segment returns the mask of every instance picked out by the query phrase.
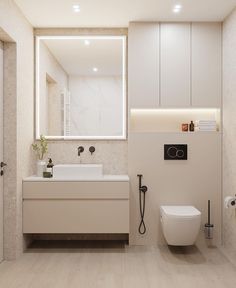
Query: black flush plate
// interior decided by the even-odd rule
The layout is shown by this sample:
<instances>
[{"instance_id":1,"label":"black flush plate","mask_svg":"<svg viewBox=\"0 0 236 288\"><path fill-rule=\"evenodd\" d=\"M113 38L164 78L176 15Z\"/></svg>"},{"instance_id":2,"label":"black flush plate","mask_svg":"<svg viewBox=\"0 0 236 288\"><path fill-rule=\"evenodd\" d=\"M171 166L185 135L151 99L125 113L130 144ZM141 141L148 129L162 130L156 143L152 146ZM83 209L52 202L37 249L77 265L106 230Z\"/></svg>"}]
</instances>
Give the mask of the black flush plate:
<instances>
[{"instance_id":1,"label":"black flush plate","mask_svg":"<svg viewBox=\"0 0 236 288\"><path fill-rule=\"evenodd\" d=\"M187 144L164 144L164 160L187 160Z\"/></svg>"}]
</instances>

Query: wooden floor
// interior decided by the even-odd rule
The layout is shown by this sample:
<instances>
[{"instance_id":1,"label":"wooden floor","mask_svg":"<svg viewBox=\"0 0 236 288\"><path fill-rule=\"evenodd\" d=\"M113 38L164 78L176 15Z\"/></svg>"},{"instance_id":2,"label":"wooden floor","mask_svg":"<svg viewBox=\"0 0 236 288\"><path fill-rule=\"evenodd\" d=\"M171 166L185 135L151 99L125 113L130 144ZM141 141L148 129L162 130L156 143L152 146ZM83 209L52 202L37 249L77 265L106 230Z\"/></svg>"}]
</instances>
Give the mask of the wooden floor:
<instances>
[{"instance_id":1,"label":"wooden floor","mask_svg":"<svg viewBox=\"0 0 236 288\"><path fill-rule=\"evenodd\" d=\"M0 288L70 288L85 288L89 287L94 288L111 288L115 287L120 288L167 288L171 287L178 288L211 288L236 287L236 269L224 256L217 248L212 248L201 251L196 247L186 248L177 248L173 249L166 246L154 247L144 247L140 246L132 247L124 246L118 243L109 243L111 244L98 243L92 244L88 242L84 244L76 242L68 244L57 242L48 243L43 242L35 244L33 248L29 249L21 258L16 261L6 261L0 264Z\"/></svg>"}]
</instances>

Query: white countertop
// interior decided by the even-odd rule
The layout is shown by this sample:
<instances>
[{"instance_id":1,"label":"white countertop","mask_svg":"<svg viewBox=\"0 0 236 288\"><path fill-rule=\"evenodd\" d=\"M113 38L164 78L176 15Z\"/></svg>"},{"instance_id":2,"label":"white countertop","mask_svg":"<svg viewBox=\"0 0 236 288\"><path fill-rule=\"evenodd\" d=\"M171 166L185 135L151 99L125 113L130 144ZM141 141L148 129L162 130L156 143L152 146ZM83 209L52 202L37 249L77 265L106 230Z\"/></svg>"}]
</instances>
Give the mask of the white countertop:
<instances>
[{"instance_id":1,"label":"white countertop","mask_svg":"<svg viewBox=\"0 0 236 288\"><path fill-rule=\"evenodd\" d=\"M78 182L76 181L81 182L106 182L104 181L111 182L128 182L129 180L129 176L127 175L101 175L103 176L95 177L86 177L73 179L59 178L61 179L55 178L46 178L34 176L31 176L23 179L23 181L30 182Z\"/></svg>"}]
</instances>

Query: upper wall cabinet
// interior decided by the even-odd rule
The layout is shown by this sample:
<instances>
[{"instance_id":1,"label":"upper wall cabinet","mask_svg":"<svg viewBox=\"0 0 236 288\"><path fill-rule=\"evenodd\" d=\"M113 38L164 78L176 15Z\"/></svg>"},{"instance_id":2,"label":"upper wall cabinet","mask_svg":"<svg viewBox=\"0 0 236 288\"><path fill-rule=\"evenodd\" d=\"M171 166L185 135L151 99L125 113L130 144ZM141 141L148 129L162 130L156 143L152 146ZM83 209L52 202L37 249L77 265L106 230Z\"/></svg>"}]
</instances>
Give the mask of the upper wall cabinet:
<instances>
[{"instance_id":1,"label":"upper wall cabinet","mask_svg":"<svg viewBox=\"0 0 236 288\"><path fill-rule=\"evenodd\" d=\"M190 32L190 24L184 24L180 23L172 24L168 23L166 24L161 24L161 35L160 39L161 55L161 84L160 88L161 94L161 106L168 107L181 107L190 105L190 96L191 92L190 87L191 87L190 82L190 66L191 68L190 59L190 49L191 45Z\"/></svg>"},{"instance_id":2,"label":"upper wall cabinet","mask_svg":"<svg viewBox=\"0 0 236 288\"><path fill-rule=\"evenodd\" d=\"M221 60L221 23L164 23L160 24L156 23L137 22L130 24L129 29L129 89L129 108L146 108L171 107L175 108L182 107L211 107L216 108L221 107L221 77L222 73Z\"/></svg>"},{"instance_id":3,"label":"upper wall cabinet","mask_svg":"<svg viewBox=\"0 0 236 288\"><path fill-rule=\"evenodd\" d=\"M196 107L220 107L221 103L221 34L221 23L193 23L192 26L192 105Z\"/></svg>"},{"instance_id":4,"label":"upper wall cabinet","mask_svg":"<svg viewBox=\"0 0 236 288\"><path fill-rule=\"evenodd\" d=\"M128 51L128 65L129 71L128 75L129 79L129 107L134 108L156 108L159 104L159 23L134 23L136 22L130 24L129 28Z\"/></svg>"}]
</instances>

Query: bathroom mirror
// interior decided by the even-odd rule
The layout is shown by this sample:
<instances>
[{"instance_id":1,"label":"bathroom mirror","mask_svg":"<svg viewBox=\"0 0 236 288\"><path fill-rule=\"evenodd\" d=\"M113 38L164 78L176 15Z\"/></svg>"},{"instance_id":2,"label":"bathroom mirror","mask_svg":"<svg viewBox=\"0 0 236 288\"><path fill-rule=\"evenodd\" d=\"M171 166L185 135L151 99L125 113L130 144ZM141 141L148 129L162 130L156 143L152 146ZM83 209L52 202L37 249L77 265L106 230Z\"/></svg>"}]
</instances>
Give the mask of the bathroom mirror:
<instances>
[{"instance_id":1,"label":"bathroom mirror","mask_svg":"<svg viewBox=\"0 0 236 288\"><path fill-rule=\"evenodd\" d=\"M36 36L36 107L35 111L36 115L36 138L39 139L40 135L45 135L47 139L126 139L126 36Z\"/></svg>"}]
</instances>

